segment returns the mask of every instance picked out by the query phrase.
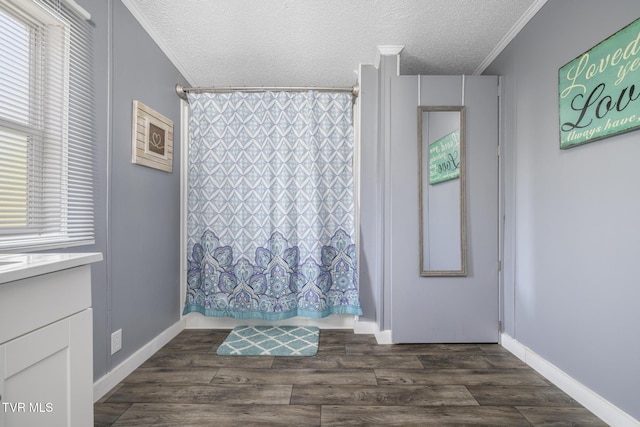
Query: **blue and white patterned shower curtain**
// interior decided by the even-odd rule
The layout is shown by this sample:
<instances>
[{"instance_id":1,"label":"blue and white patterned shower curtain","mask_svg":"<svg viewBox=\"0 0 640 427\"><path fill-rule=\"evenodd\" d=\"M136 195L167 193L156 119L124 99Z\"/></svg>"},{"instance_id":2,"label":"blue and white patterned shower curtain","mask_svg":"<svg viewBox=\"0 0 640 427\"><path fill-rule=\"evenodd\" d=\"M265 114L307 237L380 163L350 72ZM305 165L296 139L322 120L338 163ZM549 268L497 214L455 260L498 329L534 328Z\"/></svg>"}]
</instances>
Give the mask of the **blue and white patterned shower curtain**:
<instances>
[{"instance_id":1,"label":"blue and white patterned shower curtain","mask_svg":"<svg viewBox=\"0 0 640 427\"><path fill-rule=\"evenodd\" d=\"M355 244L352 103L350 95L312 92L298 93L277 92L247 93L236 92L228 94L189 94L190 120L187 257L188 261L188 286L184 313L197 312L209 316L279 320L297 316L319 318L334 314L362 314L359 302Z\"/></svg>"}]
</instances>

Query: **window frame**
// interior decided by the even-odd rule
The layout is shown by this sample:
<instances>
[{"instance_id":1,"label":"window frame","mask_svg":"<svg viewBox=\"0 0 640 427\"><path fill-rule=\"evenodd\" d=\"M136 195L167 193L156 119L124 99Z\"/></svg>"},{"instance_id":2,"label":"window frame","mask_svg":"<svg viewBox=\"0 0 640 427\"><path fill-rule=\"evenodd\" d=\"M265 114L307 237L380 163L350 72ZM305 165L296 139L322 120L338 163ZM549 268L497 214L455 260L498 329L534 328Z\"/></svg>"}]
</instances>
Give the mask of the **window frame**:
<instances>
[{"instance_id":1,"label":"window frame","mask_svg":"<svg viewBox=\"0 0 640 427\"><path fill-rule=\"evenodd\" d=\"M69 226L72 206L69 200L69 158L71 59L71 38L72 24L64 16L45 4L34 0L23 1L7 0L0 8L5 15L27 28L29 32L28 118L25 124L0 115L0 130L13 135L27 136L26 156L27 160L26 206L25 225L0 227L0 251L28 251L68 247L95 243L92 218L90 236L77 237ZM44 46L54 46L50 50Z\"/></svg>"}]
</instances>

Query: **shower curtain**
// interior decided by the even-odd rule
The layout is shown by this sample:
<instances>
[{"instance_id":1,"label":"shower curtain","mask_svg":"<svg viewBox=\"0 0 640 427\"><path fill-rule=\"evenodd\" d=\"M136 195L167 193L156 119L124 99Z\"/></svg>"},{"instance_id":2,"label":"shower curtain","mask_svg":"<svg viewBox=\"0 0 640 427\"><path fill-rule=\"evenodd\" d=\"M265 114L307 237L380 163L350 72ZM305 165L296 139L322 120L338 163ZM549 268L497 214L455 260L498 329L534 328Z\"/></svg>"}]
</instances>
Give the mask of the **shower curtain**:
<instances>
[{"instance_id":1,"label":"shower curtain","mask_svg":"<svg viewBox=\"0 0 640 427\"><path fill-rule=\"evenodd\" d=\"M187 294L184 313L197 312L207 316L277 320L298 316L319 318L334 314L362 314L359 302L355 242L352 103L350 94L310 92L301 93L277 92L211 94L189 94L190 115L189 130L187 241Z\"/></svg>"}]
</instances>

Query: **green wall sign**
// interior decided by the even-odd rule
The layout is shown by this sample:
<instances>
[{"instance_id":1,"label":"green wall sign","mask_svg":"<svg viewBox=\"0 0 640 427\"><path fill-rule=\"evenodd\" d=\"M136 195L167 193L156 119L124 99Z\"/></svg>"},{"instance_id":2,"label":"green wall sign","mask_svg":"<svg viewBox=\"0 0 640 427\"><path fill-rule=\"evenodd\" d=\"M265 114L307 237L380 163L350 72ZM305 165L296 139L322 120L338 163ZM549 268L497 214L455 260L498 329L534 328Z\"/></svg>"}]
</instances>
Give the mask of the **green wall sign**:
<instances>
[{"instance_id":1,"label":"green wall sign","mask_svg":"<svg viewBox=\"0 0 640 427\"><path fill-rule=\"evenodd\" d=\"M453 179L458 178L460 174L460 150L459 129L435 141L429 145L429 184L435 184Z\"/></svg>"},{"instance_id":2,"label":"green wall sign","mask_svg":"<svg viewBox=\"0 0 640 427\"><path fill-rule=\"evenodd\" d=\"M640 19L638 19L559 69L559 104L560 148L564 149L636 129L640 126L640 87L636 87L635 83L640 82Z\"/></svg>"}]
</instances>

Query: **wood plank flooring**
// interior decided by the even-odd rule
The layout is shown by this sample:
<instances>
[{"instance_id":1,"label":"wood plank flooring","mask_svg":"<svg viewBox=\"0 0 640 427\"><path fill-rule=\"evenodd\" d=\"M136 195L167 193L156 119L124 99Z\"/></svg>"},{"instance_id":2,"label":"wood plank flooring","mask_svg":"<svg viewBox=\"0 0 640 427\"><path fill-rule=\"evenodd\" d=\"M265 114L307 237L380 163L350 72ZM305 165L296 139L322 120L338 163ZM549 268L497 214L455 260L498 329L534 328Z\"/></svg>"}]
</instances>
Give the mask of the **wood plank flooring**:
<instances>
[{"instance_id":1,"label":"wood plank flooring","mask_svg":"<svg viewBox=\"0 0 640 427\"><path fill-rule=\"evenodd\" d=\"M346 330L321 330L318 355L310 357L217 356L216 351L229 332L224 330L185 330L153 356L94 405L95 426L248 426L252 425L315 426L383 425L456 426L496 425L515 426L605 426L603 422L499 345L475 344L436 344L378 345L372 335L356 335Z\"/></svg>"}]
</instances>

